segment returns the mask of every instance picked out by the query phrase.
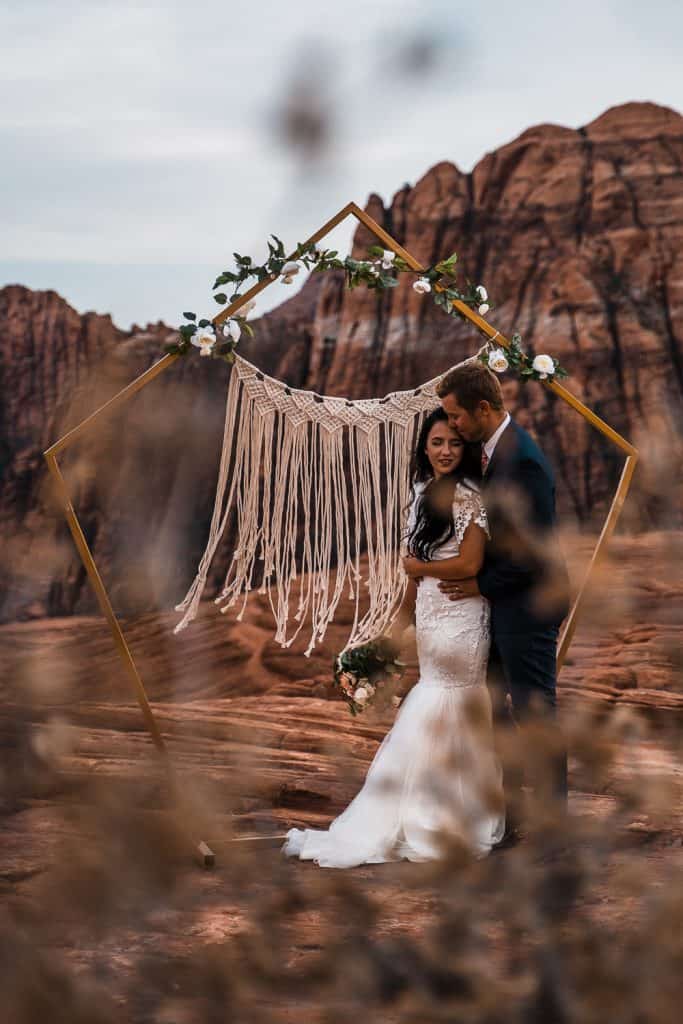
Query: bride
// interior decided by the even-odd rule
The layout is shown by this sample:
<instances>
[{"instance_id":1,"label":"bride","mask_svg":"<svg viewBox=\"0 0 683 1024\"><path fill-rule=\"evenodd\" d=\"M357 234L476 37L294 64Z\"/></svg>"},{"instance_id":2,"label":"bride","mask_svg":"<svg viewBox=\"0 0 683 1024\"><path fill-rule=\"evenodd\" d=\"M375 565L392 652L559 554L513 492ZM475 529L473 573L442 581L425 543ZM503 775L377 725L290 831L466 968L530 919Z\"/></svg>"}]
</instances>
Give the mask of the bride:
<instances>
[{"instance_id":1,"label":"bride","mask_svg":"<svg viewBox=\"0 0 683 1024\"><path fill-rule=\"evenodd\" d=\"M470 453L440 407L426 418L413 456L411 505L406 528L407 555L403 564L410 581L391 635L396 639L414 617L420 676L401 704L392 727L379 746L360 792L326 831L290 828L281 852L328 867L346 868L361 864L401 860L426 861L442 856L444 837L466 846L474 856L483 857L503 836L505 824L501 772L493 748L491 703L485 680L490 641L488 601L480 595L452 603L439 589L439 581L473 577L481 567L488 530L487 519L476 485L467 473Z\"/></svg>"}]
</instances>

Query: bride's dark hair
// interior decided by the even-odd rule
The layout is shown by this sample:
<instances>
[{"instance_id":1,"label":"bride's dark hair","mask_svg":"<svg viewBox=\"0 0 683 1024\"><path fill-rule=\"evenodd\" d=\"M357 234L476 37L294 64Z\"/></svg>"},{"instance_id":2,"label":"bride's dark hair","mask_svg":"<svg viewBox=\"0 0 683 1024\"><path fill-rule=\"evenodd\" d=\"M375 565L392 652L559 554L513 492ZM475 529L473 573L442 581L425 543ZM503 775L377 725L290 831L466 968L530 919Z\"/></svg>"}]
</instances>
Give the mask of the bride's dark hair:
<instances>
[{"instance_id":1,"label":"bride's dark hair","mask_svg":"<svg viewBox=\"0 0 683 1024\"><path fill-rule=\"evenodd\" d=\"M449 421L446 413L440 405L427 416L421 428L411 462L411 499L415 497L415 484L427 482L417 502L415 524L406 537L408 549L412 555L425 561L430 561L435 549L453 537L454 529L452 508L456 483L461 482L467 486L467 479L477 481L481 478L480 459L473 446L465 443L463 456L457 468L451 473L438 479L434 477L426 450L427 441L432 428L437 422Z\"/></svg>"}]
</instances>

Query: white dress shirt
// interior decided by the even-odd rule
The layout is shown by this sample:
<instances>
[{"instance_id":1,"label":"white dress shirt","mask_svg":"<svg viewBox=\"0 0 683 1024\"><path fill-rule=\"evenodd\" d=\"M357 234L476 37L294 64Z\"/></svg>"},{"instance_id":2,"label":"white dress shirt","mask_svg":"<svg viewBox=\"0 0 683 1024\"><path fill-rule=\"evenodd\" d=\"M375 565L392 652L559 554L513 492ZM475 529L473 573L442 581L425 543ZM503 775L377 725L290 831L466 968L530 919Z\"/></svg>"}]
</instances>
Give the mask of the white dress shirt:
<instances>
[{"instance_id":1,"label":"white dress shirt","mask_svg":"<svg viewBox=\"0 0 683 1024\"><path fill-rule=\"evenodd\" d=\"M486 454L488 462L489 464L494 452L497 444L502 434L510 422L511 420L510 414L506 412L504 419L489 440L483 444L483 450Z\"/></svg>"}]
</instances>

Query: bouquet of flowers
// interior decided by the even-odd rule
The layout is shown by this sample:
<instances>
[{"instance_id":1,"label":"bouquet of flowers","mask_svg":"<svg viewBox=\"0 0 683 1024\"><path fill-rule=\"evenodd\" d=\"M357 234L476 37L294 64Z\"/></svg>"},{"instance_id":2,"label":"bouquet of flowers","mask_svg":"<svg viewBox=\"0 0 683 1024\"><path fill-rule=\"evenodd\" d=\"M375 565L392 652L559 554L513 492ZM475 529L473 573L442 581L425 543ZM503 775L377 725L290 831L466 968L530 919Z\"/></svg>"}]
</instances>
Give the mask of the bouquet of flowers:
<instances>
[{"instance_id":1,"label":"bouquet of flowers","mask_svg":"<svg viewBox=\"0 0 683 1024\"><path fill-rule=\"evenodd\" d=\"M405 664L398 658L395 644L387 637L379 637L378 639L363 645L345 650L334 661L334 680L344 701L348 704L351 714L356 715L373 703L389 704L389 697L396 707L400 701L391 693L392 685L398 682L405 673Z\"/></svg>"}]
</instances>

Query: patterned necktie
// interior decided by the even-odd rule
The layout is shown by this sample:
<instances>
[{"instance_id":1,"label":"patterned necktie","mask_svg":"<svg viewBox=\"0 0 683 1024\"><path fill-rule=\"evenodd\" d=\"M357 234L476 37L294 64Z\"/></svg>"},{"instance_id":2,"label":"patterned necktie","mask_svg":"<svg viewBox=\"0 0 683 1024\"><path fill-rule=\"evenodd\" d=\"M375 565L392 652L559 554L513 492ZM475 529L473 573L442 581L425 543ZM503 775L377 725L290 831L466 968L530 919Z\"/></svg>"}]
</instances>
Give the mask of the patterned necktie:
<instances>
[{"instance_id":1,"label":"patterned necktie","mask_svg":"<svg viewBox=\"0 0 683 1024\"><path fill-rule=\"evenodd\" d=\"M489 458L486 452L484 447L482 445L481 456L481 465L482 477L486 474L487 467L489 462Z\"/></svg>"}]
</instances>

